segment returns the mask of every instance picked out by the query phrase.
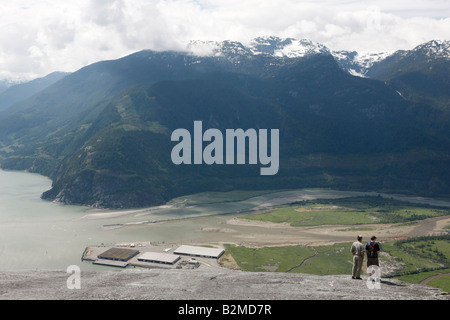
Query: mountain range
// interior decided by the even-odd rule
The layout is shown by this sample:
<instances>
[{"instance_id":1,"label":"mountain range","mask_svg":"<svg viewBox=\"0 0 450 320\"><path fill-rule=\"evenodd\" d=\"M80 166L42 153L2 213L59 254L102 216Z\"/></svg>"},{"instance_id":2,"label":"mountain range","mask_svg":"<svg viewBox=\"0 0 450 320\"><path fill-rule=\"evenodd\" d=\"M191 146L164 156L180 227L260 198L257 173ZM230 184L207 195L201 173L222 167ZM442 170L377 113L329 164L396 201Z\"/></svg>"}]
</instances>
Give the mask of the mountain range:
<instances>
[{"instance_id":1,"label":"mountain range","mask_svg":"<svg viewBox=\"0 0 450 320\"><path fill-rule=\"evenodd\" d=\"M60 80L64 77L70 73L60 72L54 72L44 77L28 81L14 84L7 86L4 90L0 92L0 111L4 110L15 104L17 102L24 100L41 91L56 82Z\"/></svg>"},{"instance_id":2,"label":"mountain range","mask_svg":"<svg viewBox=\"0 0 450 320\"><path fill-rule=\"evenodd\" d=\"M43 198L69 204L78 204L110 208L129 208L162 204L174 197L196 192L242 189L279 189L309 187L323 187L351 190L370 190L445 197L450 193L450 118L449 41L430 41L411 50L392 53L368 54L346 51L333 51L309 40L283 39L275 37L261 37L253 40L247 45L232 41L191 41L186 52L144 50L116 60L100 61L69 74L55 74L61 78L48 82L36 91L25 89L8 105L5 95L0 96L0 137L0 163L2 168L35 172L49 176L53 182L52 189L43 193ZM280 130L280 170L276 176L260 177L258 167L250 165L174 165L169 157L172 149L171 132L178 128L193 130L193 122L203 120L204 129L275 128Z\"/></svg>"},{"instance_id":3,"label":"mountain range","mask_svg":"<svg viewBox=\"0 0 450 320\"><path fill-rule=\"evenodd\" d=\"M0 79L0 93L4 92L6 90L10 87L24 82L28 82L25 80L9 79L5 78L7 79Z\"/></svg>"}]
</instances>

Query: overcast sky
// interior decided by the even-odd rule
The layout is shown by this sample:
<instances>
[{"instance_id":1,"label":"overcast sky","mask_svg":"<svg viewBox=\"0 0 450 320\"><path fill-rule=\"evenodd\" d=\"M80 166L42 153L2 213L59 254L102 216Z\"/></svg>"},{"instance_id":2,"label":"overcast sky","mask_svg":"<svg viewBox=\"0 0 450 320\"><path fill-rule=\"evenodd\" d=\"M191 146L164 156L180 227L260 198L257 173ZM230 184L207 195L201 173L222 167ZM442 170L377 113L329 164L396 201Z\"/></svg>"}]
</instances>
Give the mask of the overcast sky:
<instances>
[{"instance_id":1,"label":"overcast sky","mask_svg":"<svg viewBox=\"0 0 450 320\"><path fill-rule=\"evenodd\" d=\"M393 51L400 49L411 49L419 44L433 39L450 40L450 0L387 0L343 1L320 0L316 1L282 0L77 0L70 1L51 0L0 0L0 78L34 78L55 71L74 71L98 60L115 59L143 49L163 50L168 49L182 49L187 40L235 40L245 43L258 36L271 35L282 37L307 38L325 45L332 50Z\"/></svg>"}]
</instances>

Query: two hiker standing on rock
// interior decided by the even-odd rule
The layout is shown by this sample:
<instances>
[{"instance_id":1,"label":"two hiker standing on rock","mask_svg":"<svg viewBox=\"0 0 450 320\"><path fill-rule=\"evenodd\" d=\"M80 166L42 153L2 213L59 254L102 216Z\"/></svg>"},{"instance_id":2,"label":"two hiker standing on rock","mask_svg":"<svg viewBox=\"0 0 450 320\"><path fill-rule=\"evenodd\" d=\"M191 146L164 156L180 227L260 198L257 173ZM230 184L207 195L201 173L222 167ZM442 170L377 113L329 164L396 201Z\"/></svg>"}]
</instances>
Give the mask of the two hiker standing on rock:
<instances>
[{"instance_id":1,"label":"two hiker standing on rock","mask_svg":"<svg viewBox=\"0 0 450 320\"><path fill-rule=\"evenodd\" d=\"M371 241L364 246L362 243L363 238L361 234L357 236L357 241L354 242L351 247L351 251L353 255L353 260L352 279L362 279L360 276L363 262L365 253L366 252L368 257L367 264L368 268L373 265L379 266L378 255L378 251L380 251L379 245L376 241L376 237L374 236L371 237Z\"/></svg>"}]
</instances>

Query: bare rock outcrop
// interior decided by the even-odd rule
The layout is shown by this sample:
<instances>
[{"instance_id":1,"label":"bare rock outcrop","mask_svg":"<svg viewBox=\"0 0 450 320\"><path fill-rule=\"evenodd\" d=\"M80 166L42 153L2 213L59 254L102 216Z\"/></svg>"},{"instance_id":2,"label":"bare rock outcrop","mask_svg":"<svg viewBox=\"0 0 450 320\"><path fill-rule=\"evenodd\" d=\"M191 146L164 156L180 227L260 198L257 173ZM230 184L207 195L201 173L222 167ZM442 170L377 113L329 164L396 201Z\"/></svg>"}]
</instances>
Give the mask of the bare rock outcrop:
<instances>
[{"instance_id":1,"label":"bare rock outcrop","mask_svg":"<svg viewBox=\"0 0 450 320\"><path fill-rule=\"evenodd\" d=\"M0 272L0 299L36 299L69 300L90 299L100 300L104 299L175 300L210 300L214 299L227 300L360 300L366 299L391 300L450 300L449 295L445 291L427 286L407 283L391 279L381 279L380 289L368 289L366 276L361 280L352 280L349 275L327 276L320 276L305 274L277 273L269 272L254 273L225 269L207 269L201 267L195 270L129 269L121 271L93 271L81 272L81 289L67 289L67 280L69 276L65 271L22 271Z\"/></svg>"}]
</instances>

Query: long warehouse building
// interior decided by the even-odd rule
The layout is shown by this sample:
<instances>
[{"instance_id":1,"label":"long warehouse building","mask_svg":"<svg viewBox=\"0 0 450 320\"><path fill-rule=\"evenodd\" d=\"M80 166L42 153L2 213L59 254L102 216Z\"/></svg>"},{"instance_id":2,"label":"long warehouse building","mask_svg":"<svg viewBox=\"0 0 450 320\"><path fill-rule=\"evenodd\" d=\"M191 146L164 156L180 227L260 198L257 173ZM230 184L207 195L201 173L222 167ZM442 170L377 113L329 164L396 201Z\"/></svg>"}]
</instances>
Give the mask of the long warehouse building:
<instances>
[{"instance_id":1,"label":"long warehouse building","mask_svg":"<svg viewBox=\"0 0 450 320\"><path fill-rule=\"evenodd\" d=\"M226 251L224 249L216 248L199 247L195 246L181 245L183 246L178 247L174 252L175 254L202 257L217 259Z\"/></svg>"},{"instance_id":2,"label":"long warehouse building","mask_svg":"<svg viewBox=\"0 0 450 320\"><path fill-rule=\"evenodd\" d=\"M140 256L138 257L138 261L145 262L156 263L172 265L176 263L180 258L179 256L171 254L154 252L145 252Z\"/></svg>"}]
</instances>

